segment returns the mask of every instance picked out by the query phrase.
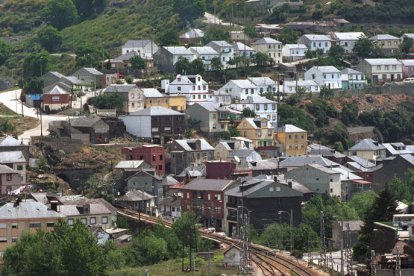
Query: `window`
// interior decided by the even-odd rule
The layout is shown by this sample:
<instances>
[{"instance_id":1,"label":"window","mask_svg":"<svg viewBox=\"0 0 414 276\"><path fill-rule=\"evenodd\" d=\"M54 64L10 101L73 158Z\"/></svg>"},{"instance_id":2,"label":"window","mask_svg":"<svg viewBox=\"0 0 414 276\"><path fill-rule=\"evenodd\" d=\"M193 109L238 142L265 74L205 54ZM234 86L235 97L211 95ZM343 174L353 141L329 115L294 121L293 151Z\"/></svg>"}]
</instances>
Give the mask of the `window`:
<instances>
[{"instance_id":1,"label":"window","mask_svg":"<svg viewBox=\"0 0 414 276\"><path fill-rule=\"evenodd\" d=\"M96 217L91 217L90 220L90 224L92 225L96 224Z\"/></svg>"},{"instance_id":2,"label":"window","mask_svg":"<svg viewBox=\"0 0 414 276\"><path fill-rule=\"evenodd\" d=\"M198 99L201 99L201 95L198 95Z\"/></svg>"},{"instance_id":3,"label":"window","mask_svg":"<svg viewBox=\"0 0 414 276\"><path fill-rule=\"evenodd\" d=\"M267 110L268 109L267 104L264 104L264 110Z\"/></svg>"},{"instance_id":4,"label":"window","mask_svg":"<svg viewBox=\"0 0 414 276\"><path fill-rule=\"evenodd\" d=\"M107 216L103 216L101 220L101 223L104 224L108 224L108 217Z\"/></svg>"},{"instance_id":5,"label":"window","mask_svg":"<svg viewBox=\"0 0 414 276\"><path fill-rule=\"evenodd\" d=\"M7 224L5 223L1 223L0 225L0 229L6 229L7 228Z\"/></svg>"},{"instance_id":6,"label":"window","mask_svg":"<svg viewBox=\"0 0 414 276\"><path fill-rule=\"evenodd\" d=\"M82 218L80 219L81 223L82 223L86 225L87 223L87 218Z\"/></svg>"},{"instance_id":7,"label":"window","mask_svg":"<svg viewBox=\"0 0 414 276\"><path fill-rule=\"evenodd\" d=\"M272 104L272 110L275 110L276 108L276 104Z\"/></svg>"},{"instance_id":8,"label":"window","mask_svg":"<svg viewBox=\"0 0 414 276\"><path fill-rule=\"evenodd\" d=\"M162 165L159 165L158 168L158 170L162 170Z\"/></svg>"},{"instance_id":9,"label":"window","mask_svg":"<svg viewBox=\"0 0 414 276\"><path fill-rule=\"evenodd\" d=\"M158 132L160 130L157 128L152 128L152 132Z\"/></svg>"},{"instance_id":10,"label":"window","mask_svg":"<svg viewBox=\"0 0 414 276\"><path fill-rule=\"evenodd\" d=\"M50 228L53 227L54 227L55 223L53 222L48 222L47 224L46 222L46 227Z\"/></svg>"},{"instance_id":11,"label":"window","mask_svg":"<svg viewBox=\"0 0 414 276\"><path fill-rule=\"evenodd\" d=\"M7 243L7 237L0 237L0 243Z\"/></svg>"},{"instance_id":12,"label":"window","mask_svg":"<svg viewBox=\"0 0 414 276\"><path fill-rule=\"evenodd\" d=\"M258 130L257 132L257 136L260 137L262 136L262 134L261 130Z\"/></svg>"},{"instance_id":13,"label":"window","mask_svg":"<svg viewBox=\"0 0 414 276\"><path fill-rule=\"evenodd\" d=\"M60 97L58 96L52 96L52 101L56 102L60 100Z\"/></svg>"},{"instance_id":14,"label":"window","mask_svg":"<svg viewBox=\"0 0 414 276\"><path fill-rule=\"evenodd\" d=\"M163 155L160 155L159 158L159 160L163 160ZM170 129L170 128L169 127L169 129Z\"/></svg>"},{"instance_id":15,"label":"window","mask_svg":"<svg viewBox=\"0 0 414 276\"><path fill-rule=\"evenodd\" d=\"M312 74L312 79L315 79L315 74Z\"/></svg>"},{"instance_id":16,"label":"window","mask_svg":"<svg viewBox=\"0 0 414 276\"><path fill-rule=\"evenodd\" d=\"M17 223L13 223L12 225L12 229L18 229L18 224Z\"/></svg>"},{"instance_id":17,"label":"window","mask_svg":"<svg viewBox=\"0 0 414 276\"><path fill-rule=\"evenodd\" d=\"M74 220L70 218L70 219L67 220L67 224L69 225L73 225L74 224Z\"/></svg>"},{"instance_id":18,"label":"window","mask_svg":"<svg viewBox=\"0 0 414 276\"><path fill-rule=\"evenodd\" d=\"M396 65L392 65L392 70L396 70L397 69Z\"/></svg>"},{"instance_id":19,"label":"window","mask_svg":"<svg viewBox=\"0 0 414 276\"><path fill-rule=\"evenodd\" d=\"M17 170L20 170L18 171L23 170L23 166L22 165L19 165L17 166Z\"/></svg>"},{"instance_id":20,"label":"window","mask_svg":"<svg viewBox=\"0 0 414 276\"><path fill-rule=\"evenodd\" d=\"M40 228L41 227L41 223L34 222L36 223L29 223L29 228Z\"/></svg>"},{"instance_id":21,"label":"window","mask_svg":"<svg viewBox=\"0 0 414 276\"><path fill-rule=\"evenodd\" d=\"M256 109L256 110L260 110L260 105L258 104L255 105Z\"/></svg>"},{"instance_id":22,"label":"window","mask_svg":"<svg viewBox=\"0 0 414 276\"><path fill-rule=\"evenodd\" d=\"M177 91L181 91L181 87L179 85L177 88Z\"/></svg>"},{"instance_id":23,"label":"window","mask_svg":"<svg viewBox=\"0 0 414 276\"><path fill-rule=\"evenodd\" d=\"M7 174L6 177L7 182L8 181L12 181L12 174Z\"/></svg>"},{"instance_id":24,"label":"window","mask_svg":"<svg viewBox=\"0 0 414 276\"><path fill-rule=\"evenodd\" d=\"M12 243L13 243L17 242L18 238L16 237L12 237Z\"/></svg>"},{"instance_id":25,"label":"window","mask_svg":"<svg viewBox=\"0 0 414 276\"><path fill-rule=\"evenodd\" d=\"M207 198L209 200L211 200L211 195L212 194L208 193Z\"/></svg>"},{"instance_id":26,"label":"window","mask_svg":"<svg viewBox=\"0 0 414 276\"><path fill-rule=\"evenodd\" d=\"M156 157L154 153L152 156L152 161L156 161Z\"/></svg>"},{"instance_id":27,"label":"window","mask_svg":"<svg viewBox=\"0 0 414 276\"><path fill-rule=\"evenodd\" d=\"M217 118L217 114L213 113L213 117L212 115L213 119L215 119Z\"/></svg>"},{"instance_id":28,"label":"window","mask_svg":"<svg viewBox=\"0 0 414 276\"><path fill-rule=\"evenodd\" d=\"M188 191L187 193L187 199L191 198L190 197L190 193Z\"/></svg>"},{"instance_id":29,"label":"window","mask_svg":"<svg viewBox=\"0 0 414 276\"><path fill-rule=\"evenodd\" d=\"M377 70L381 70L381 65L377 65Z\"/></svg>"}]
</instances>

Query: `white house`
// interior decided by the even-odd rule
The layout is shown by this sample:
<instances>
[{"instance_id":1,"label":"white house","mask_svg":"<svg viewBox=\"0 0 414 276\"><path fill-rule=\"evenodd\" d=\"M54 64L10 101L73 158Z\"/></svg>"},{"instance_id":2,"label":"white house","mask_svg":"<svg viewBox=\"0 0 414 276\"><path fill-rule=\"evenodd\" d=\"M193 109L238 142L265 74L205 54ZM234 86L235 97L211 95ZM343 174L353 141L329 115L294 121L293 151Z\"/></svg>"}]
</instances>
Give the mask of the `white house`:
<instances>
[{"instance_id":1,"label":"white house","mask_svg":"<svg viewBox=\"0 0 414 276\"><path fill-rule=\"evenodd\" d=\"M275 94L277 91L278 85L275 81L268 77L249 77L248 80L252 82L257 88L260 95L263 93L269 92Z\"/></svg>"},{"instance_id":2,"label":"white house","mask_svg":"<svg viewBox=\"0 0 414 276\"><path fill-rule=\"evenodd\" d=\"M304 35L298 39L298 43L300 44L304 44L312 51L322 50L324 54L325 53L331 48L332 42L331 38L330 38L326 35L310 34L306 34Z\"/></svg>"},{"instance_id":3,"label":"white house","mask_svg":"<svg viewBox=\"0 0 414 276\"><path fill-rule=\"evenodd\" d=\"M211 41L205 46L209 46L219 53L223 68L228 68L233 67L227 63L231 60L234 59L234 49L233 45L230 44L225 41Z\"/></svg>"},{"instance_id":4,"label":"white house","mask_svg":"<svg viewBox=\"0 0 414 276\"><path fill-rule=\"evenodd\" d=\"M245 100L241 100L239 103L231 104L231 108L238 111L243 111L243 109L248 108L256 113L257 118L267 118L268 122L272 124L272 126L277 126L277 103L264 97L258 96L248 96Z\"/></svg>"},{"instance_id":5,"label":"white house","mask_svg":"<svg viewBox=\"0 0 414 276\"><path fill-rule=\"evenodd\" d=\"M363 72L367 78L371 79L373 84L380 84L389 81L398 81L402 79L403 67L401 62L395 58L377 58L373 59L365 59L360 62L357 67L357 70Z\"/></svg>"},{"instance_id":6,"label":"white house","mask_svg":"<svg viewBox=\"0 0 414 276\"><path fill-rule=\"evenodd\" d=\"M207 71L211 70L211 60L214 58L218 58L220 57L219 53L212 48L213 47L205 46L202 46L198 47L190 47L189 49L195 56L195 58L198 58L203 61L204 66Z\"/></svg>"},{"instance_id":7,"label":"white house","mask_svg":"<svg viewBox=\"0 0 414 276\"><path fill-rule=\"evenodd\" d=\"M362 38L366 38L365 34L362 32L333 32L332 37L337 46L341 46L345 51L345 53L352 53L356 42L360 39Z\"/></svg>"},{"instance_id":8,"label":"white house","mask_svg":"<svg viewBox=\"0 0 414 276\"><path fill-rule=\"evenodd\" d=\"M157 52L159 48L157 44L151 40L128 40L122 47L122 55L126 54L130 52L135 52L139 54L142 58L147 59L152 59L153 55Z\"/></svg>"},{"instance_id":9,"label":"white house","mask_svg":"<svg viewBox=\"0 0 414 276\"><path fill-rule=\"evenodd\" d=\"M359 90L365 88L367 84L367 81L364 74L362 72L349 68L345 68L345 69L341 71L342 88L345 90Z\"/></svg>"},{"instance_id":10,"label":"white house","mask_svg":"<svg viewBox=\"0 0 414 276\"><path fill-rule=\"evenodd\" d=\"M231 103L231 95L228 93L224 91L213 91L213 96L212 94L213 102L214 102L222 106L229 106Z\"/></svg>"},{"instance_id":11,"label":"white house","mask_svg":"<svg viewBox=\"0 0 414 276\"><path fill-rule=\"evenodd\" d=\"M161 86L165 93L169 95L182 95L186 96L187 104L192 104L196 102L205 102L212 101L212 97L209 93L209 89L208 84L200 75L177 75L175 79L170 83L169 80L163 80Z\"/></svg>"},{"instance_id":12,"label":"white house","mask_svg":"<svg viewBox=\"0 0 414 276\"><path fill-rule=\"evenodd\" d=\"M404 37L406 37L410 38L414 40L414 33L404 33L400 38L401 41L403 41Z\"/></svg>"},{"instance_id":13,"label":"white house","mask_svg":"<svg viewBox=\"0 0 414 276\"><path fill-rule=\"evenodd\" d=\"M170 72L174 71L174 67L175 63L180 59L178 58L184 58L188 60L190 62L194 60L195 58L195 54L190 50L182 46L170 46L168 47L161 47L154 55L154 59L157 66L160 71L166 72Z\"/></svg>"},{"instance_id":14,"label":"white house","mask_svg":"<svg viewBox=\"0 0 414 276\"><path fill-rule=\"evenodd\" d=\"M282 51L282 56L285 61L294 61L304 59L306 55L306 53L308 49L305 44L287 44L283 46Z\"/></svg>"},{"instance_id":15,"label":"white house","mask_svg":"<svg viewBox=\"0 0 414 276\"><path fill-rule=\"evenodd\" d=\"M325 86L332 89L342 89L341 73L338 69L333 66L315 66L305 72L305 80L313 80L321 86Z\"/></svg>"},{"instance_id":16,"label":"white house","mask_svg":"<svg viewBox=\"0 0 414 276\"><path fill-rule=\"evenodd\" d=\"M234 42L233 45L235 53L235 56L251 58L256 54L256 50L245 44L241 42Z\"/></svg>"},{"instance_id":17,"label":"white house","mask_svg":"<svg viewBox=\"0 0 414 276\"><path fill-rule=\"evenodd\" d=\"M231 80L218 90L218 91L222 91L227 93L230 94L233 99L239 100L243 100L247 98L247 96L258 96L259 94L256 86L250 81L246 79L244 80Z\"/></svg>"},{"instance_id":18,"label":"white house","mask_svg":"<svg viewBox=\"0 0 414 276\"><path fill-rule=\"evenodd\" d=\"M281 63L282 63L282 44L281 42L269 37L265 37L258 40L257 40L251 44L253 49L254 49L258 52L264 53L268 55L276 64Z\"/></svg>"},{"instance_id":19,"label":"white house","mask_svg":"<svg viewBox=\"0 0 414 276\"><path fill-rule=\"evenodd\" d=\"M319 93L320 91L320 85L313 80L300 80L296 81L284 81L282 91L280 92L287 94L291 94L296 93L297 89L298 88L302 88L304 92L309 93Z\"/></svg>"}]
</instances>

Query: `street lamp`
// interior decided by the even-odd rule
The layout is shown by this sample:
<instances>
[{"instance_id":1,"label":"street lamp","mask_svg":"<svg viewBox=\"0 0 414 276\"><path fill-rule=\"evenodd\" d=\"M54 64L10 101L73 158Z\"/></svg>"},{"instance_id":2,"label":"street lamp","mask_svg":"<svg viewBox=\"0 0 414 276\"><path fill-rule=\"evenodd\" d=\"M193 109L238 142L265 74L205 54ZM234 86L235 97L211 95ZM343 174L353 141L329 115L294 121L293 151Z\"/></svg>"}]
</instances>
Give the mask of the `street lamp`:
<instances>
[{"instance_id":1,"label":"street lamp","mask_svg":"<svg viewBox=\"0 0 414 276\"><path fill-rule=\"evenodd\" d=\"M283 214L287 214L289 216L290 226L290 252L293 252L294 243L293 240L293 209L291 209L290 212L284 211L278 211L278 215L281 216Z\"/></svg>"}]
</instances>

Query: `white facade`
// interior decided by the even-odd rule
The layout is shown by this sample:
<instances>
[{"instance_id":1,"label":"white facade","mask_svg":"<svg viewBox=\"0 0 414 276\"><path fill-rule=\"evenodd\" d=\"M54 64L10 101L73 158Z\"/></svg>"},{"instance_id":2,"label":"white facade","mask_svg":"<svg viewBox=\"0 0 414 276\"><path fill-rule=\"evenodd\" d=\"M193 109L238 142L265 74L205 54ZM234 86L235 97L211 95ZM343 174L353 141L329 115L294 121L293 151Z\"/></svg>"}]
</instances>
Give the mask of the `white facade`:
<instances>
[{"instance_id":1,"label":"white facade","mask_svg":"<svg viewBox=\"0 0 414 276\"><path fill-rule=\"evenodd\" d=\"M332 36L332 37L337 45L341 46L345 51L345 53L352 53L356 42L361 38L366 38L365 34L362 32L334 32Z\"/></svg>"},{"instance_id":2,"label":"white facade","mask_svg":"<svg viewBox=\"0 0 414 276\"><path fill-rule=\"evenodd\" d=\"M308 49L305 44L287 44L283 46L282 51L282 56L285 60L290 61L294 61L304 59L306 55L306 53Z\"/></svg>"},{"instance_id":3,"label":"white facade","mask_svg":"<svg viewBox=\"0 0 414 276\"><path fill-rule=\"evenodd\" d=\"M112 84L105 89L103 93L120 93L123 98L123 112L128 113L135 112L144 109L145 101L144 92L134 84Z\"/></svg>"},{"instance_id":4,"label":"white facade","mask_svg":"<svg viewBox=\"0 0 414 276\"><path fill-rule=\"evenodd\" d=\"M228 64L230 60L234 59L234 49L233 45L230 44L225 41L212 41L206 45L212 47L215 51L219 53L221 62L224 69L234 67Z\"/></svg>"},{"instance_id":5,"label":"white facade","mask_svg":"<svg viewBox=\"0 0 414 276\"><path fill-rule=\"evenodd\" d=\"M256 54L256 50L245 44L240 42L236 42L233 44L235 51L235 56L251 58Z\"/></svg>"},{"instance_id":6,"label":"white facade","mask_svg":"<svg viewBox=\"0 0 414 276\"><path fill-rule=\"evenodd\" d=\"M166 80L163 80L163 89L165 89L166 94L171 95L182 95L186 96L187 104L191 104L195 102L207 102L212 101L212 97L209 93L208 83L204 81L201 75L190 75L186 76L182 75L177 75L175 80L170 83Z\"/></svg>"},{"instance_id":7,"label":"white facade","mask_svg":"<svg viewBox=\"0 0 414 276\"><path fill-rule=\"evenodd\" d=\"M131 115L125 116L121 116L120 118L124 123L126 127L126 131L131 134L137 137L142 138L150 138L152 137L151 124L151 116L134 116L132 113Z\"/></svg>"},{"instance_id":8,"label":"white facade","mask_svg":"<svg viewBox=\"0 0 414 276\"><path fill-rule=\"evenodd\" d=\"M281 91L282 93L291 94L296 93L297 87L302 89L307 93L319 93L320 91L320 85L313 80L300 80L296 81L284 81L282 90Z\"/></svg>"},{"instance_id":9,"label":"white facade","mask_svg":"<svg viewBox=\"0 0 414 276\"><path fill-rule=\"evenodd\" d=\"M322 50L324 54L325 53L331 48L332 44L331 38L325 35L310 34L306 34L299 38L298 41L299 44L304 44L312 51Z\"/></svg>"},{"instance_id":10,"label":"white facade","mask_svg":"<svg viewBox=\"0 0 414 276\"><path fill-rule=\"evenodd\" d=\"M190 47L189 50L194 53L195 57L203 61L204 66L207 71L211 70L211 60L214 58L219 58L220 56L218 52L216 51L211 47L205 46L201 46L203 47Z\"/></svg>"},{"instance_id":11,"label":"white facade","mask_svg":"<svg viewBox=\"0 0 414 276\"><path fill-rule=\"evenodd\" d=\"M282 44L281 42L276 40L269 37L265 37L263 38L258 40L252 43L252 48L259 52L267 54L274 62L275 64L282 63Z\"/></svg>"},{"instance_id":12,"label":"white facade","mask_svg":"<svg viewBox=\"0 0 414 276\"><path fill-rule=\"evenodd\" d=\"M126 54L130 52L134 52L138 53L143 59L152 58L153 54L157 52L158 50L158 45L153 42L154 41L148 40L128 40L122 47L122 55Z\"/></svg>"},{"instance_id":13,"label":"white facade","mask_svg":"<svg viewBox=\"0 0 414 276\"><path fill-rule=\"evenodd\" d=\"M238 111L243 111L243 109L248 108L256 113L257 118L267 118L268 122L272 124L272 126L277 126L277 104L276 102L263 97L257 96L248 96L247 99L231 105L231 108Z\"/></svg>"},{"instance_id":14,"label":"white facade","mask_svg":"<svg viewBox=\"0 0 414 276\"><path fill-rule=\"evenodd\" d=\"M362 89L366 87L367 83L365 76L362 72L348 68L347 68L341 71L341 73L342 87L343 85L344 90L353 89Z\"/></svg>"},{"instance_id":15,"label":"white facade","mask_svg":"<svg viewBox=\"0 0 414 276\"><path fill-rule=\"evenodd\" d=\"M278 85L275 81L268 77L249 77L248 80L253 83L256 87L258 91L258 92L261 96L263 93L271 93L275 94L276 93L278 89Z\"/></svg>"},{"instance_id":16,"label":"white facade","mask_svg":"<svg viewBox=\"0 0 414 276\"><path fill-rule=\"evenodd\" d=\"M402 75L403 71L402 64L401 62L394 58L378 58L376 59L365 59L360 62L357 67L358 71L363 72L366 76L366 77L371 79L373 84L380 84L389 81L398 81L402 79Z\"/></svg>"},{"instance_id":17,"label":"white facade","mask_svg":"<svg viewBox=\"0 0 414 276\"><path fill-rule=\"evenodd\" d=\"M314 80L318 85L323 86L333 89L342 89L341 73L338 69L332 66L315 66L305 72L305 80Z\"/></svg>"},{"instance_id":18,"label":"white facade","mask_svg":"<svg viewBox=\"0 0 414 276\"><path fill-rule=\"evenodd\" d=\"M221 92L225 92L229 94L233 99L238 100L243 100L247 98L249 96L259 96L258 90L256 86L248 80L231 80L228 82L222 87L217 91Z\"/></svg>"},{"instance_id":19,"label":"white facade","mask_svg":"<svg viewBox=\"0 0 414 276\"><path fill-rule=\"evenodd\" d=\"M230 94L223 91L214 91L213 94L213 102L214 102L222 106L229 106L231 103L231 98Z\"/></svg>"}]
</instances>

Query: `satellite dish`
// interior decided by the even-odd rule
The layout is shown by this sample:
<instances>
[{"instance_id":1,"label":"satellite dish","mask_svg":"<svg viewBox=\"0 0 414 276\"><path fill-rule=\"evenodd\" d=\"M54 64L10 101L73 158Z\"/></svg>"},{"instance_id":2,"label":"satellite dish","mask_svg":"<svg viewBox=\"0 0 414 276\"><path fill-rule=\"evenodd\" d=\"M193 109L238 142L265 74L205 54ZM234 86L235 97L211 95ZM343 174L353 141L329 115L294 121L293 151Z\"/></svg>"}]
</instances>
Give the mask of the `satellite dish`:
<instances>
[{"instance_id":1,"label":"satellite dish","mask_svg":"<svg viewBox=\"0 0 414 276\"><path fill-rule=\"evenodd\" d=\"M234 156L234 160L238 163L240 163L241 162L239 157L238 156Z\"/></svg>"}]
</instances>

